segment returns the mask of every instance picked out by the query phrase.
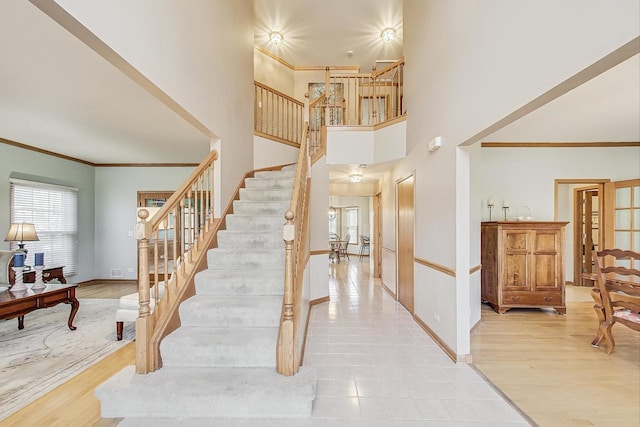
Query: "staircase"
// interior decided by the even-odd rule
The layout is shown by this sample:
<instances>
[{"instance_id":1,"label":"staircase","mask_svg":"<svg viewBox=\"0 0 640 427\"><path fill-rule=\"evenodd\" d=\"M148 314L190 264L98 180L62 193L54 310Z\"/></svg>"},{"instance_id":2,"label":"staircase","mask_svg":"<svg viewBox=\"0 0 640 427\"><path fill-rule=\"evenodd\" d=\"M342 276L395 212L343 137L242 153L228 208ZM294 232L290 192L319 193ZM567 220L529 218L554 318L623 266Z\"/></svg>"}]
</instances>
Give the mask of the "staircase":
<instances>
[{"instance_id":1,"label":"staircase","mask_svg":"<svg viewBox=\"0 0 640 427\"><path fill-rule=\"evenodd\" d=\"M261 418L290 418L309 417L315 393L315 371L301 367L298 374L289 378L275 373L276 347L283 297L284 269L284 246L282 238L283 215L290 205L295 172L290 167L280 171L255 172L255 178L247 178L233 207L233 214L226 216L226 229L218 232L218 248L210 249L207 254L208 269L198 273L195 278L196 294L180 305L181 326L163 340L160 347L164 367L147 375L136 375L133 366L126 368L96 389L96 395L101 402L101 415L105 418L130 418L119 425L140 425L141 418L152 423L164 419Z\"/></svg>"}]
</instances>

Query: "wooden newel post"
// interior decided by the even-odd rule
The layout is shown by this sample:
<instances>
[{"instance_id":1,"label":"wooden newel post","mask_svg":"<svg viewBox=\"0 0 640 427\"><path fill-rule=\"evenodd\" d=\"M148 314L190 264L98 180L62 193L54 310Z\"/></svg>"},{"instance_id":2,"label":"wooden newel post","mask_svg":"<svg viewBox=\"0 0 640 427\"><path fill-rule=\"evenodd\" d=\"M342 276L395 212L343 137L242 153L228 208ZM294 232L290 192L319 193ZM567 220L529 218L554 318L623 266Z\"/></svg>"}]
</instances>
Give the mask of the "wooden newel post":
<instances>
[{"instance_id":1,"label":"wooden newel post","mask_svg":"<svg viewBox=\"0 0 640 427\"><path fill-rule=\"evenodd\" d=\"M294 341L294 258L293 252L295 233L295 226L293 221L295 216L290 209L285 214L286 223L283 227L283 239L285 242L285 281L283 303L282 322L280 334L281 343L278 347L278 372L283 375L288 376L294 375L297 371L296 343Z\"/></svg>"},{"instance_id":2,"label":"wooden newel post","mask_svg":"<svg viewBox=\"0 0 640 427\"><path fill-rule=\"evenodd\" d=\"M151 225L145 220L149 217L149 213L146 209L142 209L137 213L141 221L135 224L134 234L138 242L138 271L139 316L136 322L136 373L141 374L145 374L154 370L151 366L151 351L150 340L153 329L153 320L151 316L150 301L149 272L149 240L151 237Z\"/></svg>"}]
</instances>

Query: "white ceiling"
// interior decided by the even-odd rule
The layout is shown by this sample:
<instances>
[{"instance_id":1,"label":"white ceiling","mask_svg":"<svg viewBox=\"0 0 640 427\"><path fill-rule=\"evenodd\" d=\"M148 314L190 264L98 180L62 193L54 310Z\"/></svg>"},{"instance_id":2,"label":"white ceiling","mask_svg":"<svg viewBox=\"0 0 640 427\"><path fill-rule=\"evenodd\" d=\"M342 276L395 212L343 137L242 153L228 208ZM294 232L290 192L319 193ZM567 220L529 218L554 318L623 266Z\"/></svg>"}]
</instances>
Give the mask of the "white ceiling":
<instances>
[{"instance_id":1,"label":"white ceiling","mask_svg":"<svg viewBox=\"0 0 640 427\"><path fill-rule=\"evenodd\" d=\"M209 139L27 1L17 0L1 0L0 49L3 65L0 69L0 137L98 164L113 163L198 163L209 149ZM256 21L255 44L270 51L295 66L356 65L367 71L376 60L402 57L402 0L255 0ZM490 136L487 141L639 141L640 61L637 56ZM359 165L344 165L331 168L332 179L345 180ZM395 28L398 38L391 44L384 44L379 37L381 30L386 26ZM389 165L369 165L364 172L364 182L380 175ZM285 42L277 48L266 41L269 30L278 30L284 34ZM354 52L352 57L347 56L348 49Z\"/></svg>"},{"instance_id":2,"label":"white ceiling","mask_svg":"<svg viewBox=\"0 0 640 427\"><path fill-rule=\"evenodd\" d=\"M0 137L24 144L97 164L112 163L199 163L209 150L209 139L30 3L22 0L2 0L0 4L1 23L0 28L0 50L3 64L0 68Z\"/></svg>"},{"instance_id":3,"label":"white ceiling","mask_svg":"<svg viewBox=\"0 0 640 427\"><path fill-rule=\"evenodd\" d=\"M359 66L362 72L369 72L377 60L396 60L401 58L403 54L402 30L403 18L402 0L257 0L254 4L255 23L254 44L267 50L297 67L337 65L344 66ZM379 36L384 28L393 28L397 35L391 43L384 43ZM277 31L283 34L284 42L277 47L268 41L268 34L272 31ZM347 56L347 51L353 51L353 56Z\"/></svg>"}]
</instances>

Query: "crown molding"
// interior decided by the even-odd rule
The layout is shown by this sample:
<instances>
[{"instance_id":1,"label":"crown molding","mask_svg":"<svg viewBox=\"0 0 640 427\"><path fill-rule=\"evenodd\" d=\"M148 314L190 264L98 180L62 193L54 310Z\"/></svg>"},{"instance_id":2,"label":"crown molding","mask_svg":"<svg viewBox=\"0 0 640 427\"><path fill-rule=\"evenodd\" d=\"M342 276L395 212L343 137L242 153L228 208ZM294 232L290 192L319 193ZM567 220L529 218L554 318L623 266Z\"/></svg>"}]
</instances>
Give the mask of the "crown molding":
<instances>
[{"instance_id":1,"label":"crown molding","mask_svg":"<svg viewBox=\"0 0 640 427\"><path fill-rule=\"evenodd\" d=\"M266 56L272 59L290 69L294 71L323 71L327 70L352 71L359 72L361 67L357 66L296 66L291 64L283 59L261 47L255 45L254 49Z\"/></svg>"},{"instance_id":2,"label":"crown molding","mask_svg":"<svg viewBox=\"0 0 640 427\"><path fill-rule=\"evenodd\" d=\"M640 142L481 142L481 148L586 148L603 148L636 147L640 147Z\"/></svg>"},{"instance_id":3,"label":"crown molding","mask_svg":"<svg viewBox=\"0 0 640 427\"><path fill-rule=\"evenodd\" d=\"M26 150L74 162L79 163L93 167L197 167L199 163L95 163L81 159L65 155L51 151L35 147L0 137L0 143L12 146Z\"/></svg>"}]
</instances>

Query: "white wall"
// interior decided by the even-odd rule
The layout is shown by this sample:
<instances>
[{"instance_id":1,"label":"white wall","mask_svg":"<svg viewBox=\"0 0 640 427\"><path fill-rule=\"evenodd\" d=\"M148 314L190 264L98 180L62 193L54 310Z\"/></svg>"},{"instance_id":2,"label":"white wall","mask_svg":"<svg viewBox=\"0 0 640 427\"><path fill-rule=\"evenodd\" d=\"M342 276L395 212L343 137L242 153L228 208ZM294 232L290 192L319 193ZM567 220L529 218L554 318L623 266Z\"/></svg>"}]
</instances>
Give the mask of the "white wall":
<instances>
[{"instance_id":1,"label":"white wall","mask_svg":"<svg viewBox=\"0 0 640 427\"><path fill-rule=\"evenodd\" d=\"M221 200L225 206L243 175L253 167L253 68L254 51L253 44L253 3L248 1L196 0L182 2L147 0L116 0L98 3L75 0L58 0L59 4L120 55L220 138ZM233 37L220 37L231 33Z\"/></svg>"},{"instance_id":2,"label":"white wall","mask_svg":"<svg viewBox=\"0 0 640 427\"><path fill-rule=\"evenodd\" d=\"M95 274L92 278L111 279L111 269L122 269L123 277L117 279L137 279L137 241L133 236L133 229L136 222L137 191L175 191L192 172L194 168L186 167L98 167L95 171Z\"/></svg>"},{"instance_id":3,"label":"white wall","mask_svg":"<svg viewBox=\"0 0 640 427\"><path fill-rule=\"evenodd\" d=\"M78 188L78 254L77 275L68 277L69 282L81 282L95 278L94 263L94 238L95 222L94 215L95 179L93 167L83 164L0 143L0 235L9 230L10 216L9 178L12 177L68 186ZM0 248L9 249L9 243L0 240Z\"/></svg>"},{"instance_id":4,"label":"white wall","mask_svg":"<svg viewBox=\"0 0 640 427\"><path fill-rule=\"evenodd\" d=\"M408 111L407 128L407 150L412 150L407 159L394 168L392 179L416 169L416 256L456 271L455 293L440 291L449 279L433 276L416 302L416 307L458 313L455 331L442 331L440 338L458 354L469 352L469 306L470 290L469 269L479 250L471 248L471 220L469 201L461 203L455 192L469 192L469 183L457 182L457 177L468 175L466 171L457 172L456 167L465 165L455 147L637 36L640 22L639 3L634 0L625 0L613 3L594 0L568 0L560 3L551 0L519 1L497 0L470 5L465 0L404 0L405 103ZM442 148L428 156L420 151L426 151L426 142L441 135L445 142ZM384 242L395 240L395 229L385 219ZM429 312L420 318L433 330L439 330ZM390 197L383 197L384 211L393 210ZM527 160L528 164L544 167L544 163ZM437 306L431 307L423 299L437 302ZM546 211L534 212L537 217L546 216ZM536 181L536 174L528 174L528 180ZM465 253L466 262L455 259Z\"/></svg>"},{"instance_id":5,"label":"white wall","mask_svg":"<svg viewBox=\"0 0 640 427\"><path fill-rule=\"evenodd\" d=\"M501 207L503 200L509 200L511 207L506 216L511 220L521 206L528 206L536 220L554 220L554 179L581 179L608 178L615 181L640 177L640 150L636 147L622 147L620 148L501 148L483 148L481 153L479 178L482 183L482 200L492 196L499 212L500 218L504 219ZM483 218L489 213L485 210Z\"/></svg>"},{"instance_id":6,"label":"white wall","mask_svg":"<svg viewBox=\"0 0 640 427\"><path fill-rule=\"evenodd\" d=\"M254 49L254 80L268 86L289 96L294 97L294 71L268 56ZM302 101L304 96L295 99Z\"/></svg>"},{"instance_id":7,"label":"white wall","mask_svg":"<svg viewBox=\"0 0 640 427\"><path fill-rule=\"evenodd\" d=\"M311 300L315 300L329 296L328 255L328 240L327 201L329 197L329 169L326 163L326 159L324 156L311 166L311 185L309 211L310 220L309 241L309 246L312 253L310 261L311 274L310 285L311 286L310 295ZM314 255L313 252L319 252Z\"/></svg>"},{"instance_id":8,"label":"white wall","mask_svg":"<svg viewBox=\"0 0 640 427\"><path fill-rule=\"evenodd\" d=\"M254 135L253 155L254 159L253 169L257 169L274 166L296 163L298 155L299 149L295 147L290 146L265 138Z\"/></svg>"},{"instance_id":9,"label":"white wall","mask_svg":"<svg viewBox=\"0 0 640 427\"><path fill-rule=\"evenodd\" d=\"M331 126L327 128L327 163L332 164L368 164L381 163L401 159L406 155L406 120L375 131L371 130L354 130L337 126Z\"/></svg>"}]
</instances>

